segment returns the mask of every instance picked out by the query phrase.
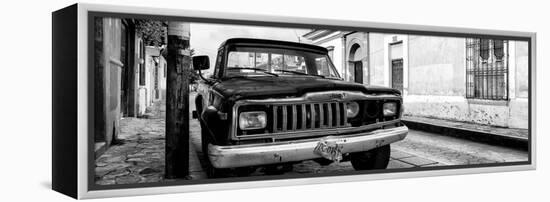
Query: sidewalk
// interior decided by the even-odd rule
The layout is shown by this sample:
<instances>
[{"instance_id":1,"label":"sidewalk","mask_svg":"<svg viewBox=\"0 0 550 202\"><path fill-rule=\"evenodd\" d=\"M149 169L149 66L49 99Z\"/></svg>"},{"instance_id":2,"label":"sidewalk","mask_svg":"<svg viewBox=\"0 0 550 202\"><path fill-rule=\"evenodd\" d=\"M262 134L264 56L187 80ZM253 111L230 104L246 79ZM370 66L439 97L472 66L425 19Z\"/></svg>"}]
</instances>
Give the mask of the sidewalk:
<instances>
[{"instance_id":1,"label":"sidewalk","mask_svg":"<svg viewBox=\"0 0 550 202\"><path fill-rule=\"evenodd\" d=\"M402 119L406 126L411 129L424 131L449 136L480 142L496 145L516 148L518 149L527 150L528 146L528 129L521 129L505 128L485 125L469 123L454 121L422 117L404 116Z\"/></svg>"},{"instance_id":2,"label":"sidewalk","mask_svg":"<svg viewBox=\"0 0 550 202\"><path fill-rule=\"evenodd\" d=\"M164 178L165 160L165 103L158 102L149 109L147 115L142 118L131 118L127 117L121 120L121 129L118 137L121 143L110 147L106 150L104 154L96 158L95 163L95 183L99 185L126 184L159 182L198 179L205 179L206 175L201 166L194 148L190 141L189 159L190 171L188 178L169 180Z\"/></svg>"}]
</instances>

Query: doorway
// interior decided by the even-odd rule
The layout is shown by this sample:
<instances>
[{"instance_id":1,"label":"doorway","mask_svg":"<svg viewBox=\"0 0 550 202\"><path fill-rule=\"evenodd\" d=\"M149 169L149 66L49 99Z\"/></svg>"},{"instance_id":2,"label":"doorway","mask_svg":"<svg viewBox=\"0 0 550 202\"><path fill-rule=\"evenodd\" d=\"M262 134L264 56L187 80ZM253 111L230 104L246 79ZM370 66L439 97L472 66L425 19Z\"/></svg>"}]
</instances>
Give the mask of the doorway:
<instances>
[{"instance_id":1,"label":"doorway","mask_svg":"<svg viewBox=\"0 0 550 202\"><path fill-rule=\"evenodd\" d=\"M363 59L364 57L362 49L360 44L358 43L353 43L353 45L351 45L349 54L348 59L348 68L349 74L347 78L350 81L363 84Z\"/></svg>"},{"instance_id":2,"label":"doorway","mask_svg":"<svg viewBox=\"0 0 550 202\"><path fill-rule=\"evenodd\" d=\"M363 66L362 61L355 61L354 63L353 61L354 71L354 82L357 83L363 83Z\"/></svg>"}]
</instances>

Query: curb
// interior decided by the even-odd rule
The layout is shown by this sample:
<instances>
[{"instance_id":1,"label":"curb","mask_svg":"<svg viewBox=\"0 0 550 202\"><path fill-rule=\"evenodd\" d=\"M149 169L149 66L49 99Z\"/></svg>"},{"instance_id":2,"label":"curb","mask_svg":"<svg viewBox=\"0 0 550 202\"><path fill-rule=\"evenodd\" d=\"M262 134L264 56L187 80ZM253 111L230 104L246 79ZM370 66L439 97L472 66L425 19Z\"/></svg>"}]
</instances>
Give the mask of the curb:
<instances>
[{"instance_id":1,"label":"curb","mask_svg":"<svg viewBox=\"0 0 550 202\"><path fill-rule=\"evenodd\" d=\"M501 146L517 149L523 150L527 151L529 147L529 143L528 139L519 138L492 133L488 133L484 131L479 131L470 129L454 127L450 126L440 126L435 124L417 121L407 120L401 120L405 125L411 129L434 133L441 135L454 137L488 144L492 145Z\"/></svg>"}]
</instances>

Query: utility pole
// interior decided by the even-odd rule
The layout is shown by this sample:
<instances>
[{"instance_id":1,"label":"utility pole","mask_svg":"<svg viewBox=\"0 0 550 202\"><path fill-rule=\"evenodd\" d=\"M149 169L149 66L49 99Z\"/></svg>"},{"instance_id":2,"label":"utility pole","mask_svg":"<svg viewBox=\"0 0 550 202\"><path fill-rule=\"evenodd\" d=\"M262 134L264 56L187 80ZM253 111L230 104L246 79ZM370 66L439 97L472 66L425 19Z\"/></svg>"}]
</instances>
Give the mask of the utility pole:
<instances>
[{"instance_id":1,"label":"utility pole","mask_svg":"<svg viewBox=\"0 0 550 202\"><path fill-rule=\"evenodd\" d=\"M191 59L189 53L190 24L181 22L168 22L167 67L166 118L165 158L165 175L166 179L185 178L189 175L189 78L186 74L187 70L191 67Z\"/></svg>"}]
</instances>

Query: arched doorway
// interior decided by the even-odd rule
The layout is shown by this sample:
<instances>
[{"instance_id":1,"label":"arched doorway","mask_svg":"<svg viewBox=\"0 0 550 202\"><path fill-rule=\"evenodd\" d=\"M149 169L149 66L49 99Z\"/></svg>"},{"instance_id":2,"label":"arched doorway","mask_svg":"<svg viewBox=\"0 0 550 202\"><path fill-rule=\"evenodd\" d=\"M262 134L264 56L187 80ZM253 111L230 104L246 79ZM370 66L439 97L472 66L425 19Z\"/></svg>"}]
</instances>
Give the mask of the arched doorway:
<instances>
[{"instance_id":1,"label":"arched doorway","mask_svg":"<svg viewBox=\"0 0 550 202\"><path fill-rule=\"evenodd\" d=\"M349 56L349 64L348 68L350 73L349 75L349 79L357 83L363 83L363 69L362 54L362 50L360 45L356 43L351 46Z\"/></svg>"}]
</instances>

